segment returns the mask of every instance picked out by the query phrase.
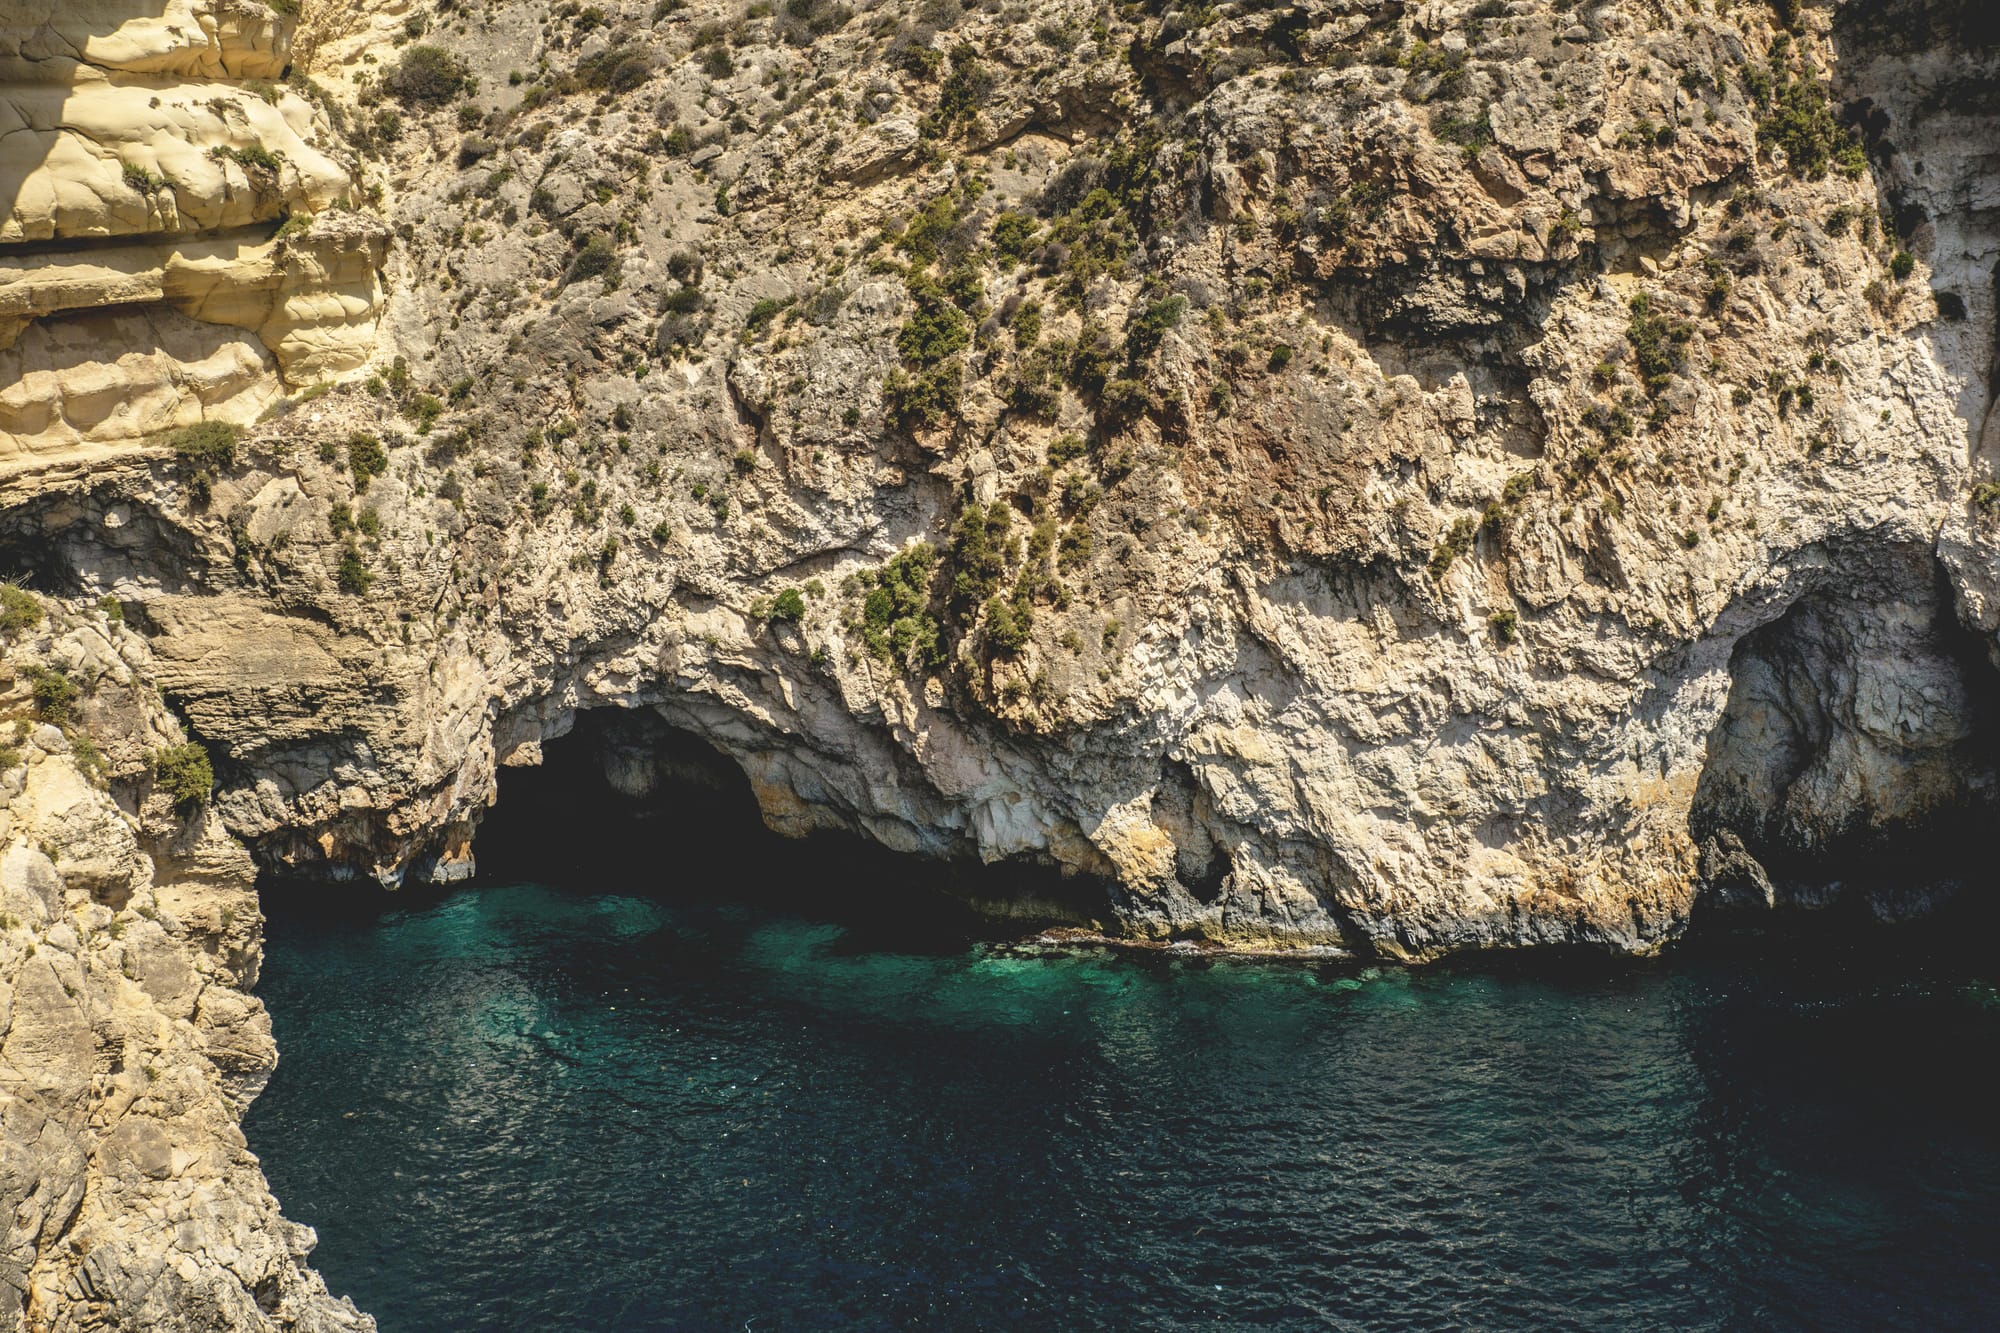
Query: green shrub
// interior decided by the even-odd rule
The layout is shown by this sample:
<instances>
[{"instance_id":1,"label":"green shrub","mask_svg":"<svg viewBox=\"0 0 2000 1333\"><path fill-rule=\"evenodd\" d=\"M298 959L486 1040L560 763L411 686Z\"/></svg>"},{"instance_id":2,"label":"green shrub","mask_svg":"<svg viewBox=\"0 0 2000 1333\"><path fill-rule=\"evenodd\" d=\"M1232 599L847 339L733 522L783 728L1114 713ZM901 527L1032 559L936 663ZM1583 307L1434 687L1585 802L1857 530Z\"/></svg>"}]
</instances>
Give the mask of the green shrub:
<instances>
[{"instance_id":1,"label":"green shrub","mask_svg":"<svg viewBox=\"0 0 2000 1333\"><path fill-rule=\"evenodd\" d=\"M43 620L44 612L38 599L32 594L12 583L0 583L0 633L11 634L20 630L38 626Z\"/></svg>"},{"instance_id":2,"label":"green shrub","mask_svg":"<svg viewBox=\"0 0 2000 1333\"><path fill-rule=\"evenodd\" d=\"M1909 251L1898 251L1893 258L1890 265L1892 275L1899 281L1907 280L1912 274L1915 266L1914 256Z\"/></svg>"},{"instance_id":3,"label":"green shrub","mask_svg":"<svg viewBox=\"0 0 2000 1333\"><path fill-rule=\"evenodd\" d=\"M1017 554L1018 542L1011 537L1013 509L1002 500L989 505L968 504L961 513L954 529L949 561L953 569L952 598L955 609L968 615L996 592L1004 578L1009 561Z\"/></svg>"},{"instance_id":4,"label":"green shrub","mask_svg":"<svg viewBox=\"0 0 2000 1333\"><path fill-rule=\"evenodd\" d=\"M995 83L994 77L979 58L974 47L967 43L961 43L950 52L951 71L942 85L937 106L922 122L921 129L932 135L942 135L960 123L971 121L978 113L979 108L991 93Z\"/></svg>"},{"instance_id":5,"label":"green shrub","mask_svg":"<svg viewBox=\"0 0 2000 1333\"><path fill-rule=\"evenodd\" d=\"M1155 351L1168 331L1177 326L1185 314L1188 304L1185 296L1175 295L1154 301L1140 314L1128 323L1126 332L1127 354L1134 360L1143 360Z\"/></svg>"},{"instance_id":6,"label":"green shrub","mask_svg":"<svg viewBox=\"0 0 2000 1333\"><path fill-rule=\"evenodd\" d=\"M1759 141L1767 148L1780 147L1787 156L1787 169L1794 175L1810 180L1823 179L1831 168L1850 178L1857 178L1867 169L1866 153L1854 129L1839 122L1830 104L1824 82L1809 64L1801 78L1794 79L1778 68L1775 86L1751 81L1753 97L1769 86L1767 113L1758 122Z\"/></svg>"},{"instance_id":7,"label":"green shrub","mask_svg":"<svg viewBox=\"0 0 2000 1333\"><path fill-rule=\"evenodd\" d=\"M785 590L778 594L769 607L767 618L773 621L797 622L803 619L806 609L803 593L799 588L794 587Z\"/></svg>"},{"instance_id":8,"label":"green shrub","mask_svg":"<svg viewBox=\"0 0 2000 1333\"><path fill-rule=\"evenodd\" d=\"M342 591L358 596L367 594L375 577L366 567L357 548L351 544L345 548L338 565L336 580Z\"/></svg>"},{"instance_id":9,"label":"green shrub","mask_svg":"<svg viewBox=\"0 0 2000 1333\"><path fill-rule=\"evenodd\" d=\"M178 460L191 469L210 472L222 470L233 464L238 437L237 427L229 423L218 421L205 421L176 430L168 441Z\"/></svg>"},{"instance_id":10,"label":"green shrub","mask_svg":"<svg viewBox=\"0 0 2000 1333\"><path fill-rule=\"evenodd\" d=\"M767 297L759 300L753 305L746 318L746 329L755 331L770 323L792 303L791 298L779 298Z\"/></svg>"},{"instance_id":11,"label":"green shrub","mask_svg":"<svg viewBox=\"0 0 2000 1333\"><path fill-rule=\"evenodd\" d=\"M1496 638L1503 646L1512 644L1516 640L1518 633L1518 616L1514 610L1505 610L1496 613L1489 618L1489 624Z\"/></svg>"},{"instance_id":12,"label":"green shrub","mask_svg":"<svg viewBox=\"0 0 2000 1333\"><path fill-rule=\"evenodd\" d=\"M196 741L163 748L152 753L149 762L157 787L169 795L178 809L187 810L206 804L213 790L214 776L211 761L205 748Z\"/></svg>"},{"instance_id":13,"label":"green shrub","mask_svg":"<svg viewBox=\"0 0 2000 1333\"><path fill-rule=\"evenodd\" d=\"M411 397L405 407L405 412L415 423L420 434L428 434L445 409L445 403L434 395L426 393L419 393Z\"/></svg>"},{"instance_id":14,"label":"green shrub","mask_svg":"<svg viewBox=\"0 0 2000 1333\"><path fill-rule=\"evenodd\" d=\"M461 94L470 90L471 81L465 62L451 52L434 45L425 44L410 47L395 65L383 75L381 82L385 90L406 104L440 106L458 99Z\"/></svg>"},{"instance_id":15,"label":"green shrub","mask_svg":"<svg viewBox=\"0 0 2000 1333\"><path fill-rule=\"evenodd\" d=\"M1088 447L1086 441L1080 436L1070 432L1059 437L1048 446L1047 457L1050 466L1059 468L1085 455Z\"/></svg>"},{"instance_id":16,"label":"green shrub","mask_svg":"<svg viewBox=\"0 0 2000 1333\"><path fill-rule=\"evenodd\" d=\"M1016 264L1024 262L1034 247L1039 227L1031 213L1010 210L999 213L992 223L990 237L996 257L1004 263Z\"/></svg>"},{"instance_id":17,"label":"green shrub","mask_svg":"<svg viewBox=\"0 0 2000 1333\"><path fill-rule=\"evenodd\" d=\"M1674 374L1683 364L1683 349L1694 333L1692 327L1684 323L1669 320L1654 311L1649 296L1642 292L1632 298L1627 334L1642 381L1648 393L1657 397L1670 383Z\"/></svg>"},{"instance_id":18,"label":"green shrub","mask_svg":"<svg viewBox=\"0 0 2000 1333\"><path fill-rule=\"evenodd\" d=\"M577 79L586 87L618 94L630 91L642 85L650 76L654 67L652 59L643 48L636 46L613 46L579 61L575 71Z\"/></svg>"},{"instance_id":19,"label":"green shrub","mask_svg":"<svg viewBox=\"0 0 2000 1333\"><path fill-rule=\"evenodd\" d=\"M907 364L920 368L929 367L964 350L971 342L970 324L963 312L951 301L941 285L927 275L918 275L909 285L915 308L898 333L896 341L897 350Z\"/></svg>"},{"instance_id":20,"label":"green shrub","mask_svg":"<svg viewBox=\"0 0 2000 1333\"><path fill-rule=\"evenodd\" d=\"M1470 551L1478 530L1478 523L1470 517L1459 517L1451 526L1443 539L1434 550L1429 565L1429 571L1434 578L1441 578L1456 560Z\"/></svg>"},{"instance_id":21,"label":"green shrub","mask_svg":"<svg viewBox=\"0 0 2000 1333\"><path fill-rule=\"evenodd\" d=\"M1039 302L1031 301L1023 304L1015 314L1012 324L1017 348L1024 351L1033 347L1039 340L1043 325L1043 309Z\"/></svg>"},{"instance_id":22,"label":"green shrub","mask_svg":"<svg viewBox=\"0 0 2000 1333\"><path fill-rule=\"evenodd\" d=\"M988 645L997 652L1008 655L1016 654L1028 641L1032 624L1032 610L1023 598L1011 599L995 596L987 602L986 638Z\"/></svg>"},{"instance_id":23,"label":"green shrub","mask_svg":"<svg viewBox=\"0 0 2000 1333\"><path fill-rule=\"evenodd\" d=\"M963 391L962 368L957 361L948 361L915 374L901 370L893 371L883 384L883 395L887 415L906 430L924 429L941 424L956 415Z\"/></svg>"},{"instance_id":24,"label":"green shrub","mask_svg":"<svg viewBox=\"0 0 2000 1333\"><path fill-rule=\"evenodd\" d=\"M614 243L602 233L593 233L578 250L572 260L567 273L567 281L574 282L602 275L611 269L617 257Z\"/></svg>"},{"instance_id":25,"label":"green shrub","mask_svg":"<svg viewBox=\"0 0 2000 1333\"><path fill-rule=\"evenodd\" d=\"M1136 378L1122 377L1107 382L1101 391L1098 404L1100 425L1108 432L1114 432L1137 420L1151 410L1154 404L1151 392L1143 381Z\"/></svg>"},{"instance_id":26,"label":"green shrub","mask_svg":"<svg viewBox=\"0 0 2000 1333\"><path fill-rule=\"evenodd\" d=\"M209 156L214 159L233 161L245 169L274 174L280 169L284 161L282 154L266 148L259 143L245 146L218 146L210 149Z\"/></svg>"},{"instance_id":27,"label":"green shrub","mask_svg":"<svg viewBox=\"0 0 2000 1333\"><path fill-rule=\"evenodd\" d=\"M34 714L39 720L58 726L68 726L76 720L76 711L81 699L81 688L62 671L32 665L24 672L31 685L31 697Z\"/></svg>"},{"instance_id":28,"label":"green shrub","mask_svg":"<svg viewBox=\"0 0 2000 1333\"><path fill-rule=\"evenodd\" d=\"M922 541L912 544L866 578L869 588L863 607L861 627L864 643L879 657L906 663L913 649L925 663L934 663L942 657L938 626L929 613L931 576L936 560L936 550Z\"/></svg>"},{"instance_id":29,"label":"green shrub","mask_svg":"<svg viewBox=\"0 0 2000 1333\"><path fill-rule=\"evenodd\" d=\"M349 468L359 489L365 490L370 479L385 473L388 466L388 455L381 441L373 434L357 433L347 439L346 451Z\"/></svg>"}]
</instances>

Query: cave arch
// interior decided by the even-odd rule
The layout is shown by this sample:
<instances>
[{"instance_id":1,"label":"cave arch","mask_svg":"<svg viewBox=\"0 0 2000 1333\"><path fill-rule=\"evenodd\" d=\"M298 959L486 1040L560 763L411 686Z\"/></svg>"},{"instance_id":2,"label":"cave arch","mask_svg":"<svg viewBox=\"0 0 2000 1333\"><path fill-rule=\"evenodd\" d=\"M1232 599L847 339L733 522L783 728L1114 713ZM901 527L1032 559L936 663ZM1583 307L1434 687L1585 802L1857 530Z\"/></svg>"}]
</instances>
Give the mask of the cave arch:
<instances>
[{"instance_id":1,"label":"cave arch","mask_svg":"<svg viewBox=\"0 0 2000 1333\"><path fill-rule=\"evenodd\" d=\"M825 831L794 839L767 827L750 780L738 762L695 732L677 726L650 709L607 706L578 712L566 733L539 743L537 763L502 767L495 802L480 823L472 844L480 881L625 882L638 892L710 900L721 897L827 912L843 920L909 925L964 937L1002 937L1057 926L1101 928L1110 903L1103 883L1027 861L982 862L896 851L854 834Z\"/></svg>"},{"instance_id":2,"label":"cave arch","mask_svg":"<svg viewBox=\"0 0 2000 1333\"><path fill-rule=\"evenodd\" d=\"M2000 810L2000 679L1980 639L1959 625L1945 574L1928 547L1907 543L1882 549L1794 601L1781 616L1739 639L1731 656L1729 698L1711 733L1688 823L1701 849L1702 889L1696 919L1778 908L1856 908L1889 922L1924 917L1961 898L1971 907L1990 895L1990 830Z\"/></svg>"}]
</instances>

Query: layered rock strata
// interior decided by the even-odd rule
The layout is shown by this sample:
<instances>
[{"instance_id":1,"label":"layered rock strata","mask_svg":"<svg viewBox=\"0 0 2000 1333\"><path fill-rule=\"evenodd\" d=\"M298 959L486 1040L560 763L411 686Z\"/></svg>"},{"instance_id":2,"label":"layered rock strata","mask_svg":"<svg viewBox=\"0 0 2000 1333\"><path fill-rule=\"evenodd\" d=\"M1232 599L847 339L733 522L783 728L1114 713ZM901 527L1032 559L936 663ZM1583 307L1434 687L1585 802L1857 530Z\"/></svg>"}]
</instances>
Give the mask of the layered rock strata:
<instances>
[{"instance_id":1,"label":"layered rock strata","mask_svg":"<svg viewBox=\"0 0 2000 1333\"><path fill-rule=\"evenodd\" d=\"M1313 0L1286 8L783 4L390 6L312 37L317 85L280 86L300 20L246 1L25 3L0 25L0 572L67 597L8 627L9 710L30 724L0 755L0 1099L10 1215L0 1294L23 1327L364 1328L303 1266L311 1236L280 1219L234 1121L269 1069L248 860L301 877L402 883L465 877L502 766L535 764L583 719L615 789L648 800L719 752L780 832L841 829L909 853L1068 875L1068 889L988 905L1143 938L1412 958L1547 942L1651 952L1704 915L1829 906L1902 922L1989 893L1977 851L2000 790L2000 478L1994 477L1996 26L1971 0L1695 4L1690 0ZM179 808L154 789L158 753L191 735L220 778L210 803ZM170 459L162 432L204 419L245 425Z\"/></svg>"},{"instance_id":2,"label":"layered rock strata","mask_svg":"<svg viewBox=\"0 0 2000 1333\"><path fill-rule=\"evenodd\" d=\"M230 761L217 809L270 866L394 881L462 876L499 765L530 762L587 707L643 709L712 743L747 771L769 824L791 833L838 827L925 855L1042 864L1102 885L1101 926L1255 945L1318 944L1418 958L1493 943L1580 942L1647 951L1684 930L1709 884L1793 882L1827 898L1843 852L1984 808L1990 797L1983 424L1993 346L1976 153L1907 103L1911 59L1977 86L1991 71L1971 37L1899 54L1869 34L1910 30L1895 8L1511 3L1237 11L855 14L816 4L755 16L625 5L546 17L519 6L411 17L399 62L425 61L422 96L392 73L365 82L347 125L392 179L391 323L375 373L250 434L229 468L102 474L6 520L52 581L118 596L148 628L164 689ZM1815 690L1831 701L1820 732L1764 715ZM1903 793L1826 773L1923 774Z\"/></svg>"},{"instance_id":3,"label":"layered rock strata","mask_svg":"<svg viewBox=\"0 0 2000 1333\"><path fill-rule=\"evenodd\" d=\"M0 479L110 465L175 427L206 419L248 421L293 389L354 369L367 359L374 339L387 234L379 221L350 211L359 187L323 113L307 97L280 83L289 65L290 20L255 0L133 2L25 0L0 14Z\"/></svg>"}]
</instances>

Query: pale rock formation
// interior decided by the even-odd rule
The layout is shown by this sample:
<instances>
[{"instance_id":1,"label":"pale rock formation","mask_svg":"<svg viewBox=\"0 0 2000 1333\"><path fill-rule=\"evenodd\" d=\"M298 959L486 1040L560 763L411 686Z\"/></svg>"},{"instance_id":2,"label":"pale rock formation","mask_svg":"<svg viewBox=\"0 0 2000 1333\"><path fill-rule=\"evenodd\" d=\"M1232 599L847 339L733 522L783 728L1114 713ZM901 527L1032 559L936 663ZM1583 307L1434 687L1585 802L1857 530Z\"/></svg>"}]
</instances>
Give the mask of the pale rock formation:
<instances>
[{"instance_id":1,"label":"pale rock formation","mask_svg":"<svg viewBox=\"0 0 2000 1333\"><path fill-rule=\"evenodd\" d=\"M1967 424L1983 411L1991 322L1940 328L1921 260L1890 273L1899 241L1878 226L1871 177L1843 174L1837 121L1789 141L1759 129L1772 82L1869 79L1861 8L1807 11L1791 35L1760 10L1522 5L1482 18L1468 5L1329 10L1298 33L1261 12L1038 38L974 17L930 57L883 65L868 33L840 28L801 48L773 23L748 29L723 75L675 55L690 30L627 7L603 30L543 33L506 9L460 33L497 129L469 153L436 123L392 146L409 246L390 258L394 336L417 382L323 399L271 426L198 514L170 468L21 521L59 536L58 570L144 606L164 687L247 774L217 807L271 865L394 881L461 876L498 765L531 761L587 707L641 708L712 743L743 768L770 824L792 834L837 827L930 856L1039 863L1101 883L1098 926L1256 946L1323 945L1413 957L1494 944L1570 941L1649 951L1687 927L1714 860L1791 903L1879 891L1826 892L1846 852L1982 809L1991 791L1982 661L1938 630L1941 587L1970 603L1986 575L1926 576L1927 553L1979 542ZM639 46L656 58L579 128L559 92L520 114L506 70ZM876 652L866 580L919 537L940 551L909 622L936 654ZM955 419L900 423L886 384L924 369L908 329L962 318ZM1825 726L1781 741L1757 701L1823 690ZM391 467L363 495L341 464L351 433L387 438ZM428 388L448 414L414 443L383 412ZM810 61L873 71L837 106ZM1298 47L1312 63L1282 79L1243 70ZM910 261L963 288L944 314ZM1037 62L1022 43L1077 39L1067 60ZM1017 219L1027 251L998 257L1000 218ZM761 618L786 588L805 591L798 618ZM613 256L603 270L574 267L591 236Z\"/></svg>"},{"instance_id":2,"label":"pale rock formation","mask_svg":"<svg viewBox=\"0 0 2000 1333\"><path fill-rule=\"evenodd\" d=\"M66 1202L25 1204L5 1259L34 1317L192 1308L341 1328L232 1130L270 1055L252 1001L256 930L232 833L268 868L392 884L464 877L501 768L535 763L581 729L627 798L666 799L702 745L742 771L767 824L789 835L836 829L958 865L1028 865L1068 883L987 907L1133 938L1425 959L1462 949L1566 943L1648 953L1713 914L1834 906L1905 922L1991 890L1976 854L2000 796L2000 478L1994 477L1996 24L1974 0L1858 0L1780 7L1649 0L1367 3L1103 12L1059 2L964 13L611 0L569 14L507 0L474 11L390 5L325 55L369 178L386 183L377 224L329 206L355 185L328 118L246 87L283 70L287 25L250 5L49 4L0 26L6 251L0 254L0 568L45 587L116 598L140 632L37 640L39 657L155 685L232 764L209 821L183 829L143 796L136 755L178 735L155 706L101 689L79 734L34 732L4 813L7 983L52 1019L1 1091ZM422 24L479 79L472 106L405 107L387 129L373 76ZM180 423L265 415L226 469L179 466L141 443ZM196 1137L183 1145L126 1063L78 1085L85 1048L149 1050ZM169 1254L118 1229L200 1196L221 1239ZM77 734L112 756L112 798L81 779ZM136 1126L91 1158L96 1096ZM360 362L374 371L307 402L281 392Z\"/></svg>"},{"instance_id":3,"label":"pale rock formation","mask_svg":"<svg viewBox=\"0 0 2000 1333\"><path fill-rule=\"evenodd\" d=\"M246 421L287 391L352 370L366 360L374 340L387 231L361 214L328 212L349 205L359 192L325 116L306 98L275 83L288 63L289 21L256 1L51 4L12 5L0 20L0 389L0 477L24 475L48 466L97 467L178 424L210 417ZM109 327L100 312L109 306L127 323ZM107 399L132 404L134 411L108 410Z\"/></svg>"},{"instance_id":4,"label":"pale rock formation","mask_svg":"<svg viewBox=\"0 0 2000 1333\"><path fill-rule=\"evenodd\" d=\"M357 1333L374 1327L307 1268L313 1233L282 1218L237 1124L243 1109L264 1085L276 1058L268 1017L254 996L261 926L249 859L208 810L180 811L152 787L144 762L149 748L181 741L180 729L145 682L145 642L96 612L49 602L44 624L13 635L0 668L7 740L0 776L0 1203L0 1326L47 1332L100 1328L217 1333L287 1329ZM24 718L32 671L55 669L92 691L69 730Z\"/></svg>"}]
</instances>

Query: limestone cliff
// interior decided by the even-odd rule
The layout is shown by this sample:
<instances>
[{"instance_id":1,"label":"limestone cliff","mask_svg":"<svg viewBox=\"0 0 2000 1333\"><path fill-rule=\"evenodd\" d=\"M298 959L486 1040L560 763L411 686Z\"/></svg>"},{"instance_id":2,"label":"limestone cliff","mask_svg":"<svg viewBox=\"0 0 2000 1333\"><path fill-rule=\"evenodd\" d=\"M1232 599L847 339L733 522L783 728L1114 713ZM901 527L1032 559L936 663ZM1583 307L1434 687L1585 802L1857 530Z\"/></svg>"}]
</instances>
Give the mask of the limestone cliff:
<instances>
[{"instance_id":1,"label":"limestone cliff","mask_svg":"<svg viewBox=\"0 0 2000 1333\"><path fill-rule=\"evenodd\" d=\"M185 739L148 682L145 642L98 610L14 595L0 600L6 655L0 669L0 1141L0 1198L8 1226L0 1243L0 1324L21 1329L362 1330L374 1327L305 1268L313 1233L283 1220L236 1122L276 1062L268 1017L254 996L261 923L249 859L202 801L170 796L155 770Z\"/></svg>"},{"instance_id":2,"label":"limestone cliff","mask_svg":"<svg viewBox=\"0 0 2000 1333\"><path fill-rule=\"evenodd\" d=\"M466 876L500 766L534 763L583 716L619 789L652 793L700 739L745 771L767 823L788 834L836 828L938 859L1036 866L1071 878L1060 900L992 904L1136 938L1425 958L1474 947L1569 943L1651 952L1703 915L1831 906L1904 921L1989 892L1978 854L1999 793L2000 480L1993 473L2000 210L1991 185L2000 29L1975 0L1303 0L1295 5L847 3L292 4L18 0L0 28L0 572L51 598L0 589L12 717L43 713L0 757L0 1049L12 1224L0 1271L27 1327L365 1327L302 1267L310 1236L280 1220L233 1121L268 1069L249 860L307 877L405 882ZM174 804L154 776L185 728L215 762L211 801Z\"/></svg>"},{"instance_id":3,"label":"limestone cliff","mask_svg":"<svg viewBox=\"0 0 2000 1333\"><path fill-rule=\"evenodd\" d=\"M1992 806L1992 569L1984 435L1994 328L1984 163L1992 46L1973 9L1945 4L1315 3L1294 8L873 10L799 0L779 10L635 5L393 13L320 60L347 133L387 184L389 318L371 371L249 433L226 457L74 478L5 517L22 572L128 604L150 637L162 689L228 761L217 809L269 866L390 881L464 875L497 765L530 762L586 708L640 709L709 741L744 768L773 827L842 828L930 856L1043 863L1102 887L1082 915L1115 932L1429 956L1471 946L1565 940L1647 951L1681 933L1699 905L1853 900L1898 917L1963 881L1949 856L1891 885L1876 870L1903 835L1951 849ZM144 290L192 291L206 261L186 257Z\"/></svg>"},{"instance_id":4,"label":"limestone cliff","mask_svg":"<svg viewBox=\"0 0 2000 1333\"><path fill-rule=\"evenodd\" d=\"M290 22L257 0L16 0L0 12L0 479L112 465L177 426L206 419L248 421L285 393L360 366L372 348L387 233L379 222L348 210L360 189L325 116L306 95L279 82L289 67Z\"/></svg>"}]
</instances>

